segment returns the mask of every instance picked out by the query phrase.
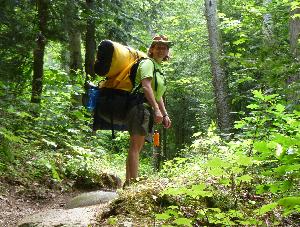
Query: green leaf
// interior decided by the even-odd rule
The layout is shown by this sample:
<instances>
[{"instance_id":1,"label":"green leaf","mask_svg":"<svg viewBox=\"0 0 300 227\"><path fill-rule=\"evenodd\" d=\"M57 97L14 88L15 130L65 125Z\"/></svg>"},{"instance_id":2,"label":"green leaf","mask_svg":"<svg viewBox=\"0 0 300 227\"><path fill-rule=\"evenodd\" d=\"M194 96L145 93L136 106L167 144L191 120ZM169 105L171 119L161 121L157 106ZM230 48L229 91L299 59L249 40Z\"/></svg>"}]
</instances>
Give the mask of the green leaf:
<instances>
[{"instance_id":1,"label":"green leaf","mask_svg":"<svg viewBox=\"0 0 300 227\"><path fill-rule=\"evenodd\" d=\"M118 223L118 219L114 217L111 217L107 219L108 224L111 225L116 225Z\"/></svg>"},{"instance_id":2,"label":"green leaf","mask_svg":"<svg viewBox=\"0 0 300 227\"><path fill-rule=\"evenodd\" d=\"M180 218L176 219L173 223L178 224L176 225L189 226L193 226L191 225L192 221L193 220L186 218Z\"/></svg>"},{"instance_id":3,"label":"green leaf","mask_svg":"<svg viewBox=\"0 0 300 227\"><path fill-rule=\"evenodd\" d=\"M278 167L274 169L275 172L281 175L285 175L287 172L298 171L300 170L300 164L293 164L295 165L291 164L293 165L283 165Z\"/></svg>"},{"instance_id":4,"label":"green leaf","mask_svg":"<svg viewBox=\"0 0 300 227\"><path fill-rule=\"evenodd\" d=\"M53 179L58 180L56 181L61 181L61 179L58 172L57 171L55 167L56 166L52 166L51 170Z\"/></svg>"},{"instance_id":5,"label":"green leaf","mask_svg":"<svg viewBox=\"0 0 300 227\"><path fill-rule=\"evenodd\" d=\"M269 186L265 185L257 185L256 188L256 193L258 194L262 194L266 192L268 190Z\"/></svg>"},{"instance_id":6,"label":"green leaf","mask_svg":"<svg viewBox=\"0 0 300 227\"><path fill-rule=\"evenodd\" d=\"M169 214L163 213L161 214L155 214L156 219L161 220L168 220L171 216Z\"/></svg>"},{"instance_id":7,"label":"green leaf","mask_svg":"<svg viewBox=\"0 0 300 227\"><path fill-rule=\"evenodd\" d=\"M238 45L246 42L247 39L245 38L240 38L240 39L233 42L234 45Z\"/></svg>"},{"instance_id":8,"label":"green leaf","mask_svg":"<svg viewBox=\"0 0 300 227\"><path fill-rule=\"evenodd\" d=\"M206 186L203 182L202 184L194 185L192 186L192 190L197 191L203 191L206 187Z\"/></svg>"},{"instance_id":9,"label":"green leaf","mask_svg":"<svg viewBox=\"0 0 300 227\"><path fill-rule=\"evenodd\" d=\"M240 182L251 182L252 178L253 180L252 176L248 175L242 175L244 176L237 177L237 181Z\"/></svg>"},{"instance_id":10,"label":"green leaf","mask_svg":"<svg viewBox=\"0 0 300 227\"><path fill-rule=\"evenodd\" d=\"M168 208L170 209L167 209L164 213L169 215L170 216L176 217L177 219L178 215L178 210L177 212L178 207L176 208L176 206L169 206ZM175 209L173 209L174 207Z\"/></svg>"},{"instance_id":11,"label":"green leaf","mask_svg":"<svg viewBox=\"0 0 300 227\"><path fill-rule=\"evenodd\" d=\"M49 141L43 138L42 141L44 142L49 146L51 146L55 148L57 147L57 144L55 142Z\"/></svg>"},{"instance_id":12,"label":"green leaf","mask_svg":"<svg viewBox=\"0 0 300 227\"><path fill-rule=\"evenodd\" d=\"M173 196L186 194L187 188L183 187L179 188L169 188L165 189L162 193L164 196L164 194L167 195L173 195Z\"/></svg>"},{"instance_id":13,"label":"green leaf","mask_svg":"<svg viewBox=\"0 0 300 227\"><path fill-rule=\"evenodd\" d=\"M256 212L257 214L262 215L273 210L277 207L278 204L276 203L269 203L271 204L264 205L260 208L255 210L255 214Z\"/></svg>"},{"instance_id":14,"label":"green leaf","mask_svg":"<svg viewBox=\"0 0 300 227\"><path fill-rule=\"evenodd\" d=\"M221 209L219 208L208 208L209 211L211 211L219 213L221 212Z\"/></svg>"},{"instance_id":15,"label":"green leaf","mask_svg":"<svg viewBox=\"0 0 300 227\"><path fill-rule=\"evenodd\" d=\"M43 162L46 168L47 167L50 171L52 168L52 166L50 162L46 160L43 160Z\"/></svg>"},{"instance_id":16,"label":"green leaf","mask_svg":"<svg viewBox=\"0 0 300 227\"><path fill-rule=\"evenodd\" d=\"M244 169L239 167L233 167L231 171L232 173L237 174L242 173Z\"/></svg>"},{"instance_id":17,"label":"green leaf","mask_svg":"<svg viewBox=\"0 0 300 227\"><path fill-rule=\"evenodd\" d=\"M251 104L246 107L249 109L259 109L259 105L255 104Z\"/></svg>"},{"instance_id":18,"label":"green leaf","mask_svg":"<svg viewBox=\"0 0 300 227\"><path fill-rule=\"evenodd\" d=\"M188 195L194 198L201 197L212 197L213 195L213 193L209 191L204 191L196 190L188 189L186 193Z\"/></svg>"},{"instance_id":19,"label":"green leaf","mask_svg":"<svg viewBox=\"0 0 300 227\"><path fill-rule=\"evenodd\" d=\"M234 210L229 210L228 213L230 217L241 218L245 217L244 216L240 211Z\"/></svg>"},{"instance_id":20,"label":"green leaf","mask_svg":"<svg viewBox=\"0 0 300 227\"><path fill-rule=\"evenodd\" d=\"M219 179L219 183L223 185L228 186L231 184L231 180L226 178L222 178L224 179Z\"/></svg>"},{"instance_id":21,"label":"green leaf","mask_svg":"<svg viewBox=\"0 0 300 227\"><path fill-rule=\"evenodd\" d=\"M285 106L281 104L277 104L276 107L275 107L277 111L281 113L285 111Z\"/></svg>"},{"instance_id":22,"label":"green leaf","mask_svg":"<svg viewBox=\"0 0 300 227\"><path fill-rule=\"evenodd\" d=\"M257 141L259 142L255 142L253 146L256 151L261 152L269 152L270 150L268 146L267 142L263 141Z\"/></svg>"},{"instance_id":23,"label":"green leaf","mask_svg":"<svg viewBox=\"0 0 300 227\"><path fill-rule=\"evenodd\" d=\"M273 184L269 184L269 191L273 193L278 193L276 192L280 191L280 184L281 183L277 182Z\"/></svg>"},{"instance_id":24,"label":"green leaf","mask_svg":"<svg viewBox=\"0 0 300 227\"><path fill-rule=\"evenodd\" d=\"M264 100L264 97L261 90L254 90L253 93L254 97L260 99L260 100Z\"/></svg>"},{"instance_id":25,"label":"green leaf","mask_svg":"<svg viewBox=\"0 0 300 227\"><path fill-rule=\"evenodd\" d=\"M239 129L243 128L246 124L247 123L243 120L239 121L235 121L234 127L235 129Z\"/></svg>"},{"instance_id":26,"label":"green leaf","mask_svg":"<svg viewBox=\"0 0 300 227\"><path fill-rule=\"evenodd\" d=\"M300 205L300 197L286 197L284 198L283 198L279 200L278 199L278 204L284 206L284 207L288 207L291 208L297 206L295 205Z\"/></svg>"},{"instance_id":27,"label":"green leaf","mask_svg":"<svg viewBox=\"0 0 300 227\"><path fill-rule=\"evenodd\" d=\"M217 158L214 158L208 161L206 165L208 167L212 168L216 168L220 167L225 168L229 166L230 164L226 162L220 158L216 157Z\"/></svg>"},{"instance_id":28,"label":"green leaf","mask_svg":"<svg viewBox=\"0 0 300 227\"><path fill-rule=\"evenodd\" d=\"M253 163L253 159L254 158L250 157L244 155L240 155L236 157L238 158L237 163L238 164L244 166L251 166Z\"/></svg>"},{"instance_id":29,"label":"green leaf","mask_svg":"<svg viewBox=\"0 0 300 227\"><path fill-rule=\"evenodd\" d=\"M23 141L21 137L17 136L15 136L13 132L9 130L5 129L7 128L0 127L0 135L1 135L6 139L9 141L18 143L22 143Z\"/></svg>"},{"instance_id":30,"label":"green leaf","mask_svg":"<svg viewBox=\"0 0 300 227\"><path fill-rule=\"evenodd\" d=\"M210 168L208 172L212 175L217 177L225 175L226 173L223 169L219 168Z\"/></svg>"}]
</instances>

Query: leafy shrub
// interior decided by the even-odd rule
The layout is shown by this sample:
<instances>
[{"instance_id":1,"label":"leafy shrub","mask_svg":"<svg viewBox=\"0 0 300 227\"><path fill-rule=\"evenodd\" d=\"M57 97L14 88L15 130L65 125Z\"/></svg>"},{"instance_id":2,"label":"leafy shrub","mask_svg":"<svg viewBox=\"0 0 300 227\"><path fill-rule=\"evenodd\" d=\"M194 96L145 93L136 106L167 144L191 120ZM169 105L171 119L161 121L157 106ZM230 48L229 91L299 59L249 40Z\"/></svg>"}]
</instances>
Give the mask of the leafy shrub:
<instances>
[{"instance_id":1,"label":"leafy shrub","mask_svg":"<svg viewBox=\"0 0 300 227\"><path fill-rule=\"evenodd\" d=\"M91 114L73 98L81 94L83 91L80 84L71 85L67 75L56 69L45 70L45 79L47 82L43 92L44 96L40 105L33 104L29 102L29 94L25 93L18 96L8 93L0 93L1 97L0 102L0 162L1 176L20 181L32 180L36 181L61 183L65 178L75 179L79 177L88 179L93 182L97 180L102 173L124 176L125 164L125 148L127 145L126 135L119 135L115 141L111 141L110 132L99 132L95 135L92 134L91 127ZM9 84L5 90L9 91ZM118 148L119 152L115 152L115 148Z\"/></svg>"},{"instance_id":2,"label":"leafy shrub","mask_svg":"<svg viewBox=\"0 0 300 227\"><path fill-rule=\"evenodd\" d=\"M165 164L162 175L171 179L171 183L161 194L171 196L177 200L178 206L171 206L163 212L156 215L157 219L164 220L165 224L192 226L192 224L201 225L262 225L265 221L273 224L294 223L293 217L299 217L299 203L300 199L298 190L299 184L299 151L300 131L299 114L296 110L292 113L287 112L278 95L264 95L259 91L254 91L254 102L247 107L251 110L250 115L235 123L235 128L244 130L230 142L223 141L220 137L213 133L215 126L213 125L206 135L197 134L194 143L186 153L186 158L178 158Z\"/></svg>"}]
</instances>

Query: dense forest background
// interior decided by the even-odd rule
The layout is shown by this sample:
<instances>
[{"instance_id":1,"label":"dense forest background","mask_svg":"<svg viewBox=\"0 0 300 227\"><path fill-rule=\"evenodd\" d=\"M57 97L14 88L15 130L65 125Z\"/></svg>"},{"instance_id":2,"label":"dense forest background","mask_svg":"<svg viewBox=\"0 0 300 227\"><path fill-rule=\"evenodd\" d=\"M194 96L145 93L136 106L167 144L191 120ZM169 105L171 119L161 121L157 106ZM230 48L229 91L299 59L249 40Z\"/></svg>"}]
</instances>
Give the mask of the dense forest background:
<instances>
[{"instance_id":1,"label":"dense forest background","mask_svg":"<svg viewBox=\"0 0 300 227\"><path fill-rule=\"evenodd\" d=\"M0 180L29 186L33 181L51 187L61 187L67 189L79 184L98 184L105 186L103 175L124 177L126 153L128 146L128 134L122 131L112 140L110 131L99 131L94 135L91 130L92 116L81 103L87 81L96 82L102 79L95 76L93 70L97 45L104 39L110 39L146 52L154 34L166 34L174 43L171 52L171 61L165 66L168 86L166 98L167 108L173 124L169 131L157 126L161 134L162 145L158 155L154 155L152 144L147 144L141 158L140 174L156 182L156 190L147 189L157 197L169 196L168 205L152 208L141 214L150 216L154 213L157 220L167 224L192 226L215 224L232 225L293 225L299 221L300 201L299 189L300 167L300 125L299 121L300 77L299 67L300 1L296 0L163 0L146 0L142 1L124 0L101 1L49 0L1 0L0 9Z\"/></svg>"}]
</instances>

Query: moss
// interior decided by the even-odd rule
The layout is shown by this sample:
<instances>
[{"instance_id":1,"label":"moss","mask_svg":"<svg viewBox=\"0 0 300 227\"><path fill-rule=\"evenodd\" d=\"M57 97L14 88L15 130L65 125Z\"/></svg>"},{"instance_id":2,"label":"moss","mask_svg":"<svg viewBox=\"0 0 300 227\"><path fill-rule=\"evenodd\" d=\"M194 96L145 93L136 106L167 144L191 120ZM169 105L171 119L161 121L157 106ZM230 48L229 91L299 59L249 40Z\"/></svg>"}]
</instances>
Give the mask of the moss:
<instances>
[{"instance_id":1,"label":"moss","mask_svg":"<svg viewBox=\"0 0 300 227\"><path fill-rule=\"evenodd\" d=\"M134 224L134 226L138 226L153 225L154 221L154 214L160 212L162 208L171 204L172 204L172 200L170 202L166 196L161 196L160 193L164 188L166 186L157 181L146 180L142 180L130 186L124 190L119 190L119 198L113 201L104 212L101 213L98 218L99 226L107 225L112 224L112 226L120 224L124 224L125 221L131 220Z\"/></svg>"}]
</instances>

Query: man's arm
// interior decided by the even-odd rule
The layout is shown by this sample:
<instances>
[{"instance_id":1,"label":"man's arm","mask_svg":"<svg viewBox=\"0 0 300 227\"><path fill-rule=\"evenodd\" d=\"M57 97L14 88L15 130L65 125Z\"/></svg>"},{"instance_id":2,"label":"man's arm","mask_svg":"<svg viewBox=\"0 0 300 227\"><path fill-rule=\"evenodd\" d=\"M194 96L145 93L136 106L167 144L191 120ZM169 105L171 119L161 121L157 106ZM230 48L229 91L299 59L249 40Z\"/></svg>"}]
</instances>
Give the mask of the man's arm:
<instances>
[{"instance_id":1,"label":"man's arm","mask_svg":"<svg viewBox=\"0 0 300 227\"><path fill-rule=\"evenodd\" d=\"M141 81L145 96L150 105L153 107L154 113L154 119L155 123L162 123L163 121L163 116L160 108L158 103L156 102L151 85L151 82L152 78L150 77L151 78L146 78Z\"/></svg>"},{"instance_id":2,"label":"man's arm","mask_svg":"<svg viewBox=\"0 0 300 227\"><path fill-rule=\"evenodd\" d=\"M163 118L162 122L165 128L170 128L171 126L171 121L167 113L163 99L162 97L157 103L161 112L163 116Z\"/></svg>"}]
</instances>

